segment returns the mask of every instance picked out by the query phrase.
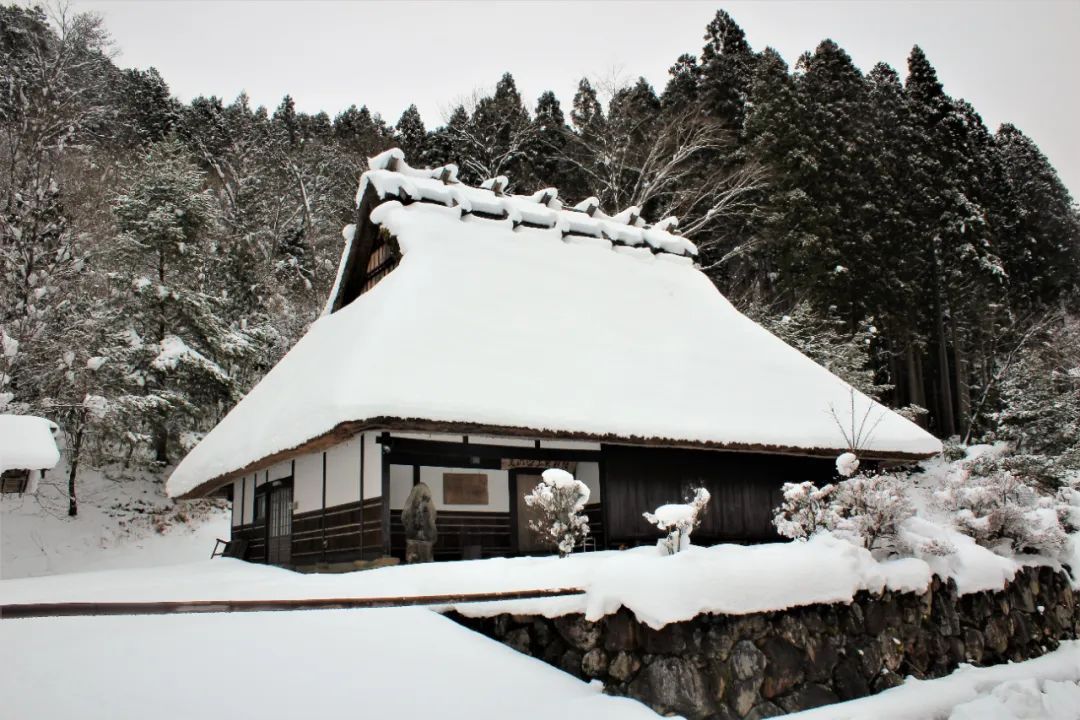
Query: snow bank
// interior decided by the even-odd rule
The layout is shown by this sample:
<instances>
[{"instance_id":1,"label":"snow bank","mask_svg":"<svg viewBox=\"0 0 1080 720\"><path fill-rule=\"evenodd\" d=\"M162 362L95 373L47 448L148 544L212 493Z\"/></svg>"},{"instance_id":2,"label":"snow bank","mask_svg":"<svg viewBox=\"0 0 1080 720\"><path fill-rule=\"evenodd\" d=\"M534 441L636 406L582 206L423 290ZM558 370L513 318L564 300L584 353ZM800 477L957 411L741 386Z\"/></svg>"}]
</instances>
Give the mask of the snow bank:
<instances>
[{"instance_id":1,"label":"snow bank","mask_svg":"<svg viewBox=\"0 0 1080 720\"><path fill-rule=\"evenodd\" d=\"M37 416L0 414L0 473L9 469L32 470L52 469L59 461L59 453L54 436L58 429L56 425L48 420Z\"/></svg>"},{"instance_id":2,"label":"snow bank","mask_svg":"<svg viewBox=\"0 0 1080 720\"><path fill-rule=\"evenodd\" d=\"M209 501L182 504L179 508L165 496L160 475L142 471L103 471L84 464L79 471L78 485L79 509L77 517L67 517L67 463L63 461L45 475L34 496L0 495L0 577L7 579L63 573L170 565L207 560L217 538L229 537L229 511Z\"/></svg>"},{"instance_id":3,"label":"snow bank","mask_svg":"<svg viewBox=\"0 0 1080 720\"><path fill-rule=\"evenodd\" d=\"M587 684L548 665L470 631L423 608L157 616L62 618L0 622L0 645L14 664L0 675L0 694L4 718L105 720L152 717L156 720L251 718L282 720L311 717L440 718L447 720L591 718L598 720L642 720L659 717L635 700L605 696L599 684ZM268 692L268 671L287 667L290 687L298 691Z\"/></svg>"},{"instance_id":4,"label":"snow bank","mask_svg":"<svg viewBox=\"0 0 1080 720\"><path fill-rule=\"evenodd\" d=\"M167 484L171 496L187 494L204 483L331 431L340 423L386 416L630 438L652 438L677 444L694 443L796 449L835 456L847 444L828 415L829 407L849 407L851 387L738 312L687 257L645 250L632 254L565 241L559 228L517 227L509 220L462 219L460 207L388 201L375 208L371 219L397 236L403 256L398 267L372 289L342 309L316 321L305 336L180 464ZM856 410L882 419L863 451L866 456L937 453L941 442L911 422L858 393ZM368 182L385 181L447 192L482 193L516 212L555 213L529 197L497 197L489 192L381 170L367 174ZM643 229L566 210L577 225L605 223L624 233ZM468 346L469 353L443 351Z\"/></svg>"},{"instance_id":5,"label":"snow bank","mask_svg":"<svg viewBox=\"0 0 1080 720\"><path fill-rule=\"evenodd\" d=\"M780 720L923 720L945 718L958 720L1076 720L1080 704L1080 692L1077 687L1080 676L1080 641L1064 641L1060 648L1037 659L981 668L964 665L949 676L931 680L907 679L903 685L874 696L784 716Z\"/></svg>"}]
</instances>

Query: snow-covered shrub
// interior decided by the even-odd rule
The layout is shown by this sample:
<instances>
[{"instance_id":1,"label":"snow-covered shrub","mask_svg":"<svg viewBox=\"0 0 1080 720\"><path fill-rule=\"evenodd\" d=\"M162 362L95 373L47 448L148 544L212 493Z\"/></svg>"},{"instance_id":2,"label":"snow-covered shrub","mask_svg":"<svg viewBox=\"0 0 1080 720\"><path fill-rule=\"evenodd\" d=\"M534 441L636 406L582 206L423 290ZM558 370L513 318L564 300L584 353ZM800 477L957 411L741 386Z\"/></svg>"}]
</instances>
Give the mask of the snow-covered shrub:
<instances>
[{"instance_id":1,"label":"snow-covered shrub","mask_svg":"<svg viewBox=\"0 0 1080 720\"><path fill-rule=\"evenodd\" d=\"M800 483L785 483L782 489L784 499L782 505L776 509L773 523L780 535L792 539L806 539L818 532L829 528L832 524L831 511L831 497L836 488L830 484L819 488L810 481Z\"/></svg>"},{"instance_id":2,"label":"snow-covered shrub","mask_svg":"<svg viewBox=\"0 0 1080 720\"><path fill-rule=\"evenodd\" d=\"M658 546L665 554L672 555L689 547L691 534L700 521L700 515L710 499L710 493L705 488L698 488L688 502L680 504L669 504L659 507L652 513L643 513L645 519L667 533L666 537L658 541Z\"/></svg>"},{"instance_id":3,"label":"snow-covered shrub","mask_svg":"<svg viewBox=\"0 0 1080 720\"><path fill-rule=\"evenodd\" d=\"M1076 497L1063 491L1057 498L1041 490L1037 481L1010 468L1008 459L988 455L960 464L959 470L950 475L941 489L934 494L941 507L950 513L957 528L985 547L1004 553L1034 552L1057 556L1065 550L1068 540L1062 519L1072 517L1070 504Z\"/></svg>"},{"instance_id":4,"label":"snow-covered shrub","mask_svg":"<svg viewBox=\"0 0 1080 720\"><path fill-rule=\"evenodd\" d=\"M777 510L773 523L781 535L793 539L805 539L823 530L831 531L836 535L870 550L898 554L905 552L908 548L898 540L901 523L915 513L906 491L906 478L892 474L859 474L846 480L819 488L810 482L784 484L784 502Z\"/></svg>"},{"instance_id":5,"label":"snow-covered shrub","mask_svg":"<svg viewBox=\"0 0 1080 720\"><path fill-rule=\"evenodd\" d=\"M540 518L531 522L530 527L541 534L557 547L561 557L567 557L576 545L585 539L590 531L587 519L582 513L590 495L588 487L564 470L552 468L542 472L542 481L524 498L526 505L539 511Z\"/></svg>"},{"instance_id":6,"label":"snow-covered shrub","mask_svg":"<svg viewBox=\"0 0 1080 720\"><path fill-rule=\"evenodd\" d=\"M956 436L952 436L943 441L942 458L949 462L955 462L964 459L966 456L967 447L961 442L960 438Z\"/></svg>"},{"instance_id":7,"label":"snow-covered shrub","mask_svg":"<svg viewBox=\"0 0 1080 720\"><path fill-rule=\"evenodd\" d=\"M898 540L901 523L916 513L906 491L907 478L897 474L859 474L837 484L832 500L830 517L834 534L873 551L901 554L907 551Z\"/></svg>"}]
</instances>

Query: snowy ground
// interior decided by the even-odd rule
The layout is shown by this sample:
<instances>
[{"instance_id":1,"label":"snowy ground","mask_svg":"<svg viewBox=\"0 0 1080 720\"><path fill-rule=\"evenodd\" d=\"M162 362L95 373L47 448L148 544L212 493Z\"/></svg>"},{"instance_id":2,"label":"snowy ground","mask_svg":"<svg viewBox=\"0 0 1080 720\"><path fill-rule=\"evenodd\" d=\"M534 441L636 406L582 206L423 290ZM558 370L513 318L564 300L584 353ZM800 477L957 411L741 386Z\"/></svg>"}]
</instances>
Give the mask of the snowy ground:
<instances>
[{"instance_id":1,"label":"snowy ground","mask_svg":"<svg viewBox=\"0 0 1080 720\"><path fill-rule=\"evenodd\" d=\"M146 472L85 468L78 474L79 515L73 519L67 516L67 465L62 464L47 474L35 495L0 495L0 579L129 567L145 567L190 562L208 557L218 537L227 538L229 517L226 509L188 503L178 508L164 494L163 482Z\"/></svg>"},{"instance_id":2,"label":"snowy ground","mask_svg":"<svg viewBox=\"0 0 1080 720\"><path fill-rule=\"evenodd\" d=\"M1080 713L1080 641L1067 641L1056 651L1030 661L980 668L963 666L948 677L923 681L910 678L901 686L871 697L785 716L785 720L946 720L1078 720Z\"/></svg>"},{"instance_id":3,"label":"snowy ground","mask_svg":"<svg viewBox=\"0 0 1080 720\"><path fill-rule=\"evenodd\" d=\"M0 646L19 661L19 673L0 673L2 717L54 719L73 717L121 719L143 717L151 707L156 718L293 717L320 714L343 718L359 709L404 717L537 718L595 716L603 718L656 717L636 702L603 696L599 689L458 626L427 608L0 620ZM0 603L93 600L168 600L410 595L582 586L587 597L460 606L460 611L484 613L514 609L554 613L591 607L606 610L615 598L655 619L671 619L706 605L745 611L753 605L780 605L811 598L842 600L858 586L920 582L924 571L914 559L894 564L871 564L851 546L824 537L809 543L750 547L696 548L674 557L660 558L652 548L557 558L500 559L389 568L338 575L301 575L277 568L219 559L176 565L0 581ZM980 669L964 668L947 679L914 681L878 696L794 716L802 720L945 720L975 720L1059 720L1080 718L1080 643L1066 643L1060 651L1028 663ZM291 687L305 688L304 693L234 692L226 688L264 688L266 668L289 667Z\"/></svg>"},{"instance_id":4,"label":"snowy ground","mask_svg":"<svg viewBox=\"0 0 1080 720\"><path fill-rule=\"evenodd\" d=\"M0 647L18 661L18 672L0 673L0 694L5 718L124 720L152 716L158 720L221 719L233 717L288 718L314 716L347 717L360 713L375 716L537 720L555 717L648 718L657 716L635 701L605 696L597 684L588 684L459 626L427 608L0 620ZM1055 653L1023 663L985 668L962 668L949 677L930 681L912 681L880 695L790 716L789 720L1069 720L1080 718L1080 642L1067 642ZM12 601L11 587L21 596L54 597L64 584L71 600L82 587L126 592L140 586L157 586L143 596L180 598L176 583L160 585L167 571L131 570L1 582L0 601ZM237 561L204 562L202 575L183 568L189 593L211 597L219 583L230 589L254 580L254 595L309 579L269 567L243 573ZM289 668L289 686L304 692L269 692L265 676L270 668Z\"/></svg>"},{"instance_id":5,"label":"snowy ground","mask_svg":"<svg viewBox=\"0 0 1080 720\"><path fill-rule=\"evenodd\" d=\"M476 720L513 717L522 720L578 717L627 719L657 717L651 710L633 700L604 696L599 686L586 684L548 665L467 630L424 608L377 610L0 620L0 644L18 665L0 674L0 715L11 720L123 720L148 717L160 720L259 718L263 720L328 717L466 718ZM275 678L286 680L286 686L269 684Z\"/></svg>"}]
</instances>

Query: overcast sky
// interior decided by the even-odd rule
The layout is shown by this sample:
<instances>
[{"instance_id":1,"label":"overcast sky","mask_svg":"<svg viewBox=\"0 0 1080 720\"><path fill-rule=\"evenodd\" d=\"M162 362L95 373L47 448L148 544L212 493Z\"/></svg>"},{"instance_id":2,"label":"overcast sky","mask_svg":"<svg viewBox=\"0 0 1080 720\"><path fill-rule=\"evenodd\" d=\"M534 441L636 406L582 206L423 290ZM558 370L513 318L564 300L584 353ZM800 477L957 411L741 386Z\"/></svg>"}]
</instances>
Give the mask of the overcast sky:
<instances>
[{"instance_id":1,"label":"overcast sky","mask_svg":"<svg viewBox=\"0 0 1080 720\"><path fill-rule=\"evenodd\" d=\"M864 71L881 59L902 71L912 44L922 45L949 94L970 100L991 128L1012 121L1035 140L1055 164L1076 199L1080 194L1080 0L1037 2L660 2L397 2L205 2L75 0L75 9L101 12L119 48L119 64L126 67L156 66L181 100L212 93L230 100L245 89L255 103L273 108L287 92L305 112L324 110L332 116L352 104L365 104L392 123L410 103L416 103L429 128L441 123L449 106L478 88L490 88L508 70L531 105L543 90L553 89L567 109L579 77L645 76L660 92L666 81L668 68L681 52L700 53L705 26L719 6L728 10L744 29L756 51L772 45L790 62L828 36L838 42Z\"/></svg>"}]
</instances>

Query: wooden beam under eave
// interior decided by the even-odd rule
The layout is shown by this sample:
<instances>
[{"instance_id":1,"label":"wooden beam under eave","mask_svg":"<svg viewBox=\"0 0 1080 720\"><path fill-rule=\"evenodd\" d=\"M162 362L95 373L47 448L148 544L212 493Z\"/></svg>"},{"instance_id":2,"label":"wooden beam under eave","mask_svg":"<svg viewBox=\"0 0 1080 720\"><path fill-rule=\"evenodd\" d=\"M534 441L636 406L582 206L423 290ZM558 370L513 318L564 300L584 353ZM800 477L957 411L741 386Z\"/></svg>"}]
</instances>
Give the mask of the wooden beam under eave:
<instances>
[{"instance_id":1,"label":"wooden beam under eave","mask_svg":"<svg viewBox=\"0 0 1080 720\"><path fill-rule=\"evenodd\" d=\"M498 426L474 423L380 416L366 420L351 421L340 423L331 430L296 446L270 455L237 469L203 482L177 499L191 499L204 497L239 476L265 469L279 462L292 459L300 455L323 450L340 443L365 430L377 430L454 435L491 435L499 437L516 437L541 438L547 440L569 440L624 445L802 456L807 457L831 458L849 450L845 448L804 448L760 444L728 443L677 440L657 437L621 436L571 431L554 431L528 427ZM896 462L911 462L925 459L935 455L893 451L876 453L862 452L862 458L869 461Z\"/></svg>"}]
</instances>

